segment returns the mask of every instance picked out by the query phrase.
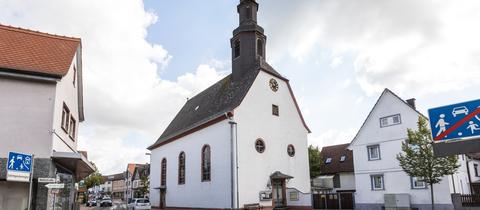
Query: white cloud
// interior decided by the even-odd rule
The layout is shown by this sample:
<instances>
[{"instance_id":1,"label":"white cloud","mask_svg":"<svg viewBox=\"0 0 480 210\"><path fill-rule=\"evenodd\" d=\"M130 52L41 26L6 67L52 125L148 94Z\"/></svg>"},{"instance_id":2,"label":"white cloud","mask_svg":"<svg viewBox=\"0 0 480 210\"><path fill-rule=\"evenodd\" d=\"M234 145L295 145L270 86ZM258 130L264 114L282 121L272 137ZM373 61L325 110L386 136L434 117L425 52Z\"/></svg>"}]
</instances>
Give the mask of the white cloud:
<instances>
[{"instance_id":1,"label":"white cloud","mask_svg":"<svg viewBox=\"0 0 480 210\"><path fill-rule=\"evenodd\" d=\"M280 0L278 1L265 1L262 8L267 16L266 27L270 34L270 42L275 50L269 54L274 61L287 55L302 62L318 52L318 48L327 49L334 56L353 55L356 81L368 96L376 95L386 87L392 88L400 94L404 92L415 93L418 97L428 94L480 87L480 44L478 40L480 30L477 26L480 21L480 2L475 0L458 1L450 0L440 2L432 0L419 1L415 0L387 0L383 1L369 0L338 1L332 0L321 1L309 0L298 2ZM280 13L286 17L280 25L274 15ZM332 62L332 68L336 62Z\"/></svg>"},{"instance_id":2,"label":"white cloud","mask_svg":"<svg viewBox=\"0 0 480 210\"><path fill-rule=\"evenodd\" d=\"M314 146L318 146L320 148L326 146L335 145L337 144L350 143L351 141L354 137L357 131L357 129L347 128L343 130L333 129L332 129L322 132L318 135L312 134L309 137L309 144Z\"/></svg>"},{"instance_id":3,"label":"white cloud","mask_svg":"<svg viewBox=\"0 0 480 210\"><path fill-rule=\"evenodd\" d=\"M84 90L86 121L80 126L79 148L88 150L90 159L94 161L103 173L116 173L125 170L127 162L146 162L148 158L145 154L147 147L155 141L186 100L222 77L222 73L217 72L216 68L201 64L196 71L179 77L176 81L170 81L159 78L157 71L166 67L173 57L160 44L153 44L146 41L147 28L158 20L154 13L146 12L142 0L102 0L63 1L45 0L34 1L20 0L3 0L0 6L0 23L82 38L84 73Z\"/></svg>"}]
</instances>

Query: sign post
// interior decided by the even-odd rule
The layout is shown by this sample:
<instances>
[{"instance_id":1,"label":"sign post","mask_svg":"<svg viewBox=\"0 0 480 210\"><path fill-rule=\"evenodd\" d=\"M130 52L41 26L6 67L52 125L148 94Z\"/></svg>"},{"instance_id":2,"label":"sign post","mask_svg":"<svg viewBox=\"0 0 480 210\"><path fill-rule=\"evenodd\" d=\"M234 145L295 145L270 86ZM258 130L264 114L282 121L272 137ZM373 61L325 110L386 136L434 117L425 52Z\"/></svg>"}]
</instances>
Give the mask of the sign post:
<instances>
[{"instance_id":1,"label":"sign post","mask_svg":"<svg viewBox=\"0 0 480 210\"><path fill-rule=\"evenodd\" d=\"M434 146L434 151L437 156L444 156L480 152L480 100L476 100L429 109L430 124L433 138L435 143Z\"/></svg>"},{"instance_id":2,"label":"sign post","mask_svg":"<svg viewBox=\"0 0 480 210\"><path fill-rule=\"evenodd\" d=\"M31 203L33 179L34 155L17 153L15 152L9 152L7 163L7 181L22 182L29 182L28 206L28 210L32 209L31 208Z\"/></svg>"}]
</instances>

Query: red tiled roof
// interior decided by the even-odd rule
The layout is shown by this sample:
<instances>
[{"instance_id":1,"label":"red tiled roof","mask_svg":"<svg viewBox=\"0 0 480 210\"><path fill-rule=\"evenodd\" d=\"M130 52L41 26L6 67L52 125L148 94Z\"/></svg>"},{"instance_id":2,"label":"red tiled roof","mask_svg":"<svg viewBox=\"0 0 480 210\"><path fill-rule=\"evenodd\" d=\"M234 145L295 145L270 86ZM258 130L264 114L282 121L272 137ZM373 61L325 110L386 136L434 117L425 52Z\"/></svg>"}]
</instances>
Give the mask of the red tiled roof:
<instances>
[{"instance_id":1,"label":"red tiled roof","mask_svg":"<svg viewBox=\"0 0 480 210\"><path fill-rule=\"evenodd\" d=\"M66 75L73 60L73 58L82 41L78 38L74 38L56 35L2 25L0 23L0 68L15 70L33 73L50 74L48 75L62 76Z\"/></svg>"},{"instance_id":2,"label":"red tiled roof","mask_svg":"<svg viewBox=\"0 0 480 210\"><path fill-rule=\"evenodd\" d=\"M330 174L334 174L342 172L354 172L353 156L353 152L351 151L346 148L350 145L348 144L340 144L342 145L338 145L323 147L321 152L321 156L323 159L324 163L322 169L321 168L321 173L325 175ZM328 158L332 158L331 163L327 164L325 162ZM341 156L346 156L346 157L345 161L341 162L341 160L340 162Z\"/></svg>"}]
</instances>

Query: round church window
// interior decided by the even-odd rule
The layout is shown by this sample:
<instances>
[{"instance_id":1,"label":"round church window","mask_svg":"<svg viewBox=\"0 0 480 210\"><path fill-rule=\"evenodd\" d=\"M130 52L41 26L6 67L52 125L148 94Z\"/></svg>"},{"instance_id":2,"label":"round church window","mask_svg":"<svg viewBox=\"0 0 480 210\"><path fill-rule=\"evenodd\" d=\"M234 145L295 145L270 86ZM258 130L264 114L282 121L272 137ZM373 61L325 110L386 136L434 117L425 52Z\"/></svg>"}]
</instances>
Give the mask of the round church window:
<instances>
[{"instance_id":1,"label":"round church window","mask_svg":"<svg viewBox=\"0 0 480 210\"><path fill-rule=\"evenodd\" d=\"M291 145L288 145L287 150L287 152L290 157L294 157L295 153L295 149L293 145L289 144Z\"/></svg>"},{"instance_id":2,"label":"round church window","mask_svg":"<svg viewBox=\"0 0 480 210\"><path fill-rule=\"evenodd\" d=\"M265 144L263 140L261 139L257 139L255 143L255 148L257 152L262 153L265 151Z\"/></svg>"}]
</instances>

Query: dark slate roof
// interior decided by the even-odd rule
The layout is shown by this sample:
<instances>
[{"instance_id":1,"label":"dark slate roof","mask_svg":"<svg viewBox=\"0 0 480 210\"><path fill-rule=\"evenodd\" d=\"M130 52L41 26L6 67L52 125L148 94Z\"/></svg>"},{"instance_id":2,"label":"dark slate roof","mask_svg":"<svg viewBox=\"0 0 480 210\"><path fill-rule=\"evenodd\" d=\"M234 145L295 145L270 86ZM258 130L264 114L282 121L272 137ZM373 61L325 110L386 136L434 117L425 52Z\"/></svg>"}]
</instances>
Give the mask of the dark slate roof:
<instances>
[{"instance_id":1,"label":"dark slate roof","mask_svg":"<svg viewBox=\"0 0 480 210\"><path fill-rule=\"evenodd\" d=\"M125 178L125 173L117 173L119 174L114 174L106 176L104 176L106 180L112 181L119 180L124 180Z\"/></svg>"},{"instance_id":2,"label":"dark slate roof","mask_svg":"<svg viewBox=\"0 0 480 210\"><path fill-rule=\"evenodd\" d=\"M322 175L334 174L342 172L354 172L353 153L352 151L346 148L350 145L348 144L342 144L340 145L335 145L331 146L323 147L321 153L321 157L323 158L323 162L327 160L327 158L332 158L332 159L331 163L327 164L324 162L323 166L321 170ZM344 156L345 154L346 158L344 162L340 162L341 156Z\"/></svg>"},{"instance_id":3,"label":"dark slate roof","mask_svg":"<svg viewBox=\"0 0 480 210\"><path fill-rule=\"evenodd\" d=\"M232 74L227 76L205 90L188 100L156 142L147 149L151 150L167 142L171 139L224 115L228 112L232 111L241 103L258 75L259 71L263 71L288 82L286 78L281 75L268 64L264 61L258 61L252 71L247 72L242 78L234 80L232 78Z\"/></svg>"}]
</instances>

